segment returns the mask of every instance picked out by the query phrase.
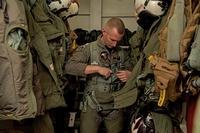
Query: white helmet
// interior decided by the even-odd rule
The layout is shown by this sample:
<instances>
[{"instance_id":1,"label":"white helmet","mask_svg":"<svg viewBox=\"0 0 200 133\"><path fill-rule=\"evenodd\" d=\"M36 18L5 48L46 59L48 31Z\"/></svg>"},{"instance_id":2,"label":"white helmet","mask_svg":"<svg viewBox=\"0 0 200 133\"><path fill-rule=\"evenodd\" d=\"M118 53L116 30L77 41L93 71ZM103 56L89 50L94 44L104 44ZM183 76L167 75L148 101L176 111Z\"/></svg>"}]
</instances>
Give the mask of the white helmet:
<instances>
[{"instance_id":1,"label":"white helmet","mask_svg":"<svg viewBox=\"0 0 200 133\"><path fill-rule=\"evenodd\" d=\"M168 7L168 3L166 1L168 0L133 0L135 5L136 13L138 14L142 11L147 11L153 15L158 16L159 16L163 15L166 11Z\"/></svg>"},{"instance_id":2,"label":"white helmet","mask_svg":"<svg viewBox=\"0 0 200 133\"><path fill-rule=\"evenodd\" d=\"M71 0L53 0L55 1L52 0L49 5L51 11L56 12L60 10L67 9L68 9L71 3Z\"/></svg>"},{"instance_id":3,"label":"white helmet","mask_svg":"<svg viewBox=\"0 0 200 133\"><path fill-rule=\"evenodd\" d=\"M139 118L135 118L132 122L131 129L131 133L148 133L146 132L151 133L155 133L155 127L153 119L151 114L149 113L148 112L147 116L140 116Z\"/></svg>"},{"instance_id":4,"label":"white helmet","mask_svg":"<svg viewBox=\"0 0 200 133\"><path fill-rule=\"evenodd\" d=\"M49 5L51 11L55 13L63 19L65 20L66 19L73 16L77 15L79 10L79 3L75 1L71 0L52 0Z\"/></svg>"},{"instance_id":5,"label":"white helmet","mask_svg":"<svg viewBox=\"0 0 200 133\"><path fill-rule=\"evenodd\" d=\"M79 8L79 7L78 3L74 2L75 3L71 3L68 9L69 17L73 16L78 14Z\"/></svg>"}]
</instances>

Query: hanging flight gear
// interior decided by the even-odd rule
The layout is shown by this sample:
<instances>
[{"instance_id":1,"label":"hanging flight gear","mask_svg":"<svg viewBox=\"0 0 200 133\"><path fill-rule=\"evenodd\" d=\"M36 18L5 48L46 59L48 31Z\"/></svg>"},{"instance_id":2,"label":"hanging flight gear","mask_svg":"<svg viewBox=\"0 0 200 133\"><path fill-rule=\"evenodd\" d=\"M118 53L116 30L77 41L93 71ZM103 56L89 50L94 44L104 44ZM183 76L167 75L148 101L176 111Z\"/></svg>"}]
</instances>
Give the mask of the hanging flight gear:
<instances>
[{"instance_id":1,"label":"hanging flight gear","mask_svg":"<svg viewBox=\"0 0 200 133\"><path fill-rule=\"evenodd\" d=\"M160 92L160 97L158 102L158 106L162 106L166 104L168 100L173 101L173 102L177 99L180 94L177 92L176 87L176 82L178 78L179 72L178 65L169 62L165 59L159 57L156 54L149 56L149 58L148 58L153 70L155 79L155 91Z\"/></svg>"},{"instance_id":2,"label":"hanging flight gear","mask_svg":"<svg viewBox=\"0 0 200 133\"><path fill-rule=\"evenodd\" d=\"M0 90L0 120L7 120L5 119L13 120L17 120L19 121L23 119L30 118L34 118L36 114L37 110L36 100L34 95L32 86L33 76L33 68L32 56L30 50L29 44L30 42L26 16L23 1L19 0L0 0L0 83L1 81Z\"/></svg>"}]
</instances>

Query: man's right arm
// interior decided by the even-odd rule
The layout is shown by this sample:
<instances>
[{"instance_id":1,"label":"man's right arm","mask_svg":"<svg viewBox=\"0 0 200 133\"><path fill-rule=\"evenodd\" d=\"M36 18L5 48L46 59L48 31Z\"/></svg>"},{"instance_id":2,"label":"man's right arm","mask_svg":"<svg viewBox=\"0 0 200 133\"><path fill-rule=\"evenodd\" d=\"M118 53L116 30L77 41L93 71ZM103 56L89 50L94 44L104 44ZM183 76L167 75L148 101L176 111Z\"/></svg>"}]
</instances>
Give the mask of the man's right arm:
<instances>
[{"instance_id":1,"label":"man's right arm","mask_svg":"<svg viewBox=\"0 0 200 133\"><path fill-rule=\"evenodd\" d=\"M87 65L84 72L86 75L96 73L98 73L106 78L110 77L110 76L112 73L112 71L108 68L95 65Z\"/></svg>"},{"instance_id":2,"label":"man's right arm","mask_svg":"<svg viewBox=\"0 0 200 133\"><path fill-rule=\"evenodd\" d=\"M84 45L86 46L82 46L77 49L71 58L70 58L65 66L65 71L67 74L79 76L85 76L89 74L98 73L103 76L107 78L111 75L112 71L109 68L103 67L96 65L91 65L89 64L90 54L90 50L89 45Z\"/></svg>"}]
</instances>

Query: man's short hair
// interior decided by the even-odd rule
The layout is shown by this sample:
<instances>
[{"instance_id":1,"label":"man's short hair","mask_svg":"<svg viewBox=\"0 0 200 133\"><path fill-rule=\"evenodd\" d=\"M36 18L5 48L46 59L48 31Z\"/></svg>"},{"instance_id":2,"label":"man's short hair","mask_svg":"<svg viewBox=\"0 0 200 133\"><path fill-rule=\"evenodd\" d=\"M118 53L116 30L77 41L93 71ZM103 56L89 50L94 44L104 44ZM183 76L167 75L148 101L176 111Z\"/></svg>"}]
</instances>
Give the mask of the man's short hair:
<instances>
[{"instance_id":1,"label":"man's short hair","mask_svg":"<svg viewBox=\"0 0 200 133\"><path fill-rule=\"evenodd\" d=\"M105 25L105 28L110 28L108 29L116 28L119 34L124 34L125 30L125 26L123 22L120 18L116 17L112 17L114 18L109 19Z\"/></svg>"}]
</instances>

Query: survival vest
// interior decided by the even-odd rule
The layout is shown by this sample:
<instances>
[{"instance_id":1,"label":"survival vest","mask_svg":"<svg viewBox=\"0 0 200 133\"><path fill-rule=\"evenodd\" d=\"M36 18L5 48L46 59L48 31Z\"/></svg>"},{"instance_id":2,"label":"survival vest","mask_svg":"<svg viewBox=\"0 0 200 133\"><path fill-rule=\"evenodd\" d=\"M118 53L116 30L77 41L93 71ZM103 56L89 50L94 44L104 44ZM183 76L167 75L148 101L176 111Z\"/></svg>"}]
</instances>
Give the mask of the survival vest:
<instances>
[{"instance_id":1,"label":"survival vest","mask_svg":"<svg viewBox=\"0 0 200 133\"><path fill-rule=\"evenodd\" d=\"M104 45L100 44L96 41L89 44L87 45L90 45L90 64L92 65L96 65L109 68L112 70L113 74L108 78L107 79L98 74L93 74L89 76L86 88L86 97L88 101L88 103L92 108L96 108L99 112L101 108L102 110L113 109L113 105L112 103L113 101L112 92L116 91L122 88L122 84L119 79L115 75L118 70L126 69L124 65L125 60L124 57L124 53L123 48L117 48L113 50L109 51L108 50Z\"/></svg>"}]
</instances>

